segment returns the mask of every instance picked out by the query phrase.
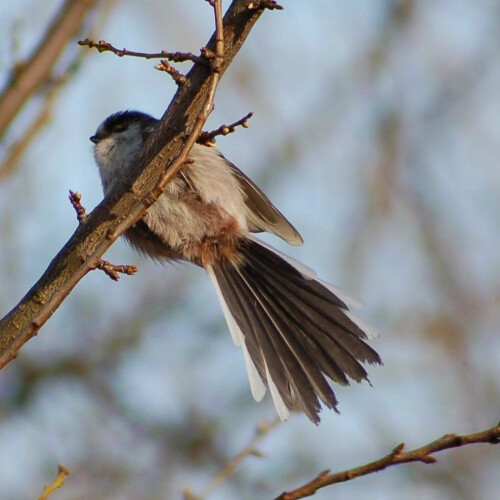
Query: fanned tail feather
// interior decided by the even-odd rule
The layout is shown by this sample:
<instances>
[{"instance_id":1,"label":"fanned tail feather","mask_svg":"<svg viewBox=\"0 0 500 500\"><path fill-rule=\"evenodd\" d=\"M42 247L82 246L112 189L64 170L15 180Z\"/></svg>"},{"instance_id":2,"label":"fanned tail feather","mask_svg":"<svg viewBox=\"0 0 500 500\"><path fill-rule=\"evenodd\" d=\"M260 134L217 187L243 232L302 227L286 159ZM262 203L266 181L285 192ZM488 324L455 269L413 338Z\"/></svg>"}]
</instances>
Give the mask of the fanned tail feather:
<instances>
[{"instance_id":1,"label":"fanned tail feather","mask_svg":"<svg viewBox=\"0 0 500 500\"><path fill-rule=\"evenodd\" d=\"M374 335L368 324L357 319L349 310L347 305L359 305L339 290L317 280L313 271L274 250L266 244L253 238L244 243L241 249L243 259L240 265L212 268L208 270L216 288L234 342L243 349L252 394L256 400L261 400L268 385L279 416L286 420L296 398L305 413L313 422L318 423L321 404L336 410L337 401L328 379L343 385L349 384L348 377L358 382L367 379L367 373L361 363L382 364L379 355L363 341Z\"/></svg>"}]
</instances>

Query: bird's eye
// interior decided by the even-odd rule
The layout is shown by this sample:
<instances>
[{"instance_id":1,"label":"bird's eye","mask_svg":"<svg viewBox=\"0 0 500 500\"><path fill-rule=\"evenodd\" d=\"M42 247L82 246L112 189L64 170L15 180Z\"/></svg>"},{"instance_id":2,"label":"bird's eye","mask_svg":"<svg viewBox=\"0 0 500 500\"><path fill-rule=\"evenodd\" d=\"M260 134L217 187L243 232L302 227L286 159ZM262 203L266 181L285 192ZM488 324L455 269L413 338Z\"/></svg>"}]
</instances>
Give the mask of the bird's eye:
<instances>
[{"instance_id":1,"label":"bird's eye","mask_svg":"<svg viewBox=\"0 0 500 500\"><path fill-rule=\"evenodd\" d=\"M122 123L118 123L113 127L113 131L116 132L122 132L126 130L127 130L128 126L126 124Z\"/></svg>"}]
</instances>

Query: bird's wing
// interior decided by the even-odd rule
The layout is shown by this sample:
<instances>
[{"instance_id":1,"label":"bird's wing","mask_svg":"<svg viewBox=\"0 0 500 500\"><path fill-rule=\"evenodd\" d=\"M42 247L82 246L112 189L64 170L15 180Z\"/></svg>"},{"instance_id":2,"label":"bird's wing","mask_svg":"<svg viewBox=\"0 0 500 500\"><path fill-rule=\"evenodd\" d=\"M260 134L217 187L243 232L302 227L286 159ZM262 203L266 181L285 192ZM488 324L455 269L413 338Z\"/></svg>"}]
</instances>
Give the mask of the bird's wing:
<instances>
[{"instance_id":1,"label":"bird's wing","mask_svg":"<svg viewBox=\"0 0 500 500\"><path fill-rule=\"evenodd\" d=\"M271 202L263 192L242 172L234 165L228 161L228 163L234 175L238 180L242 191L245 197L245 203L248 210L247 215L250 232L257 232L266 231L280 237L292 245L299 245L303 244L303 239L295 228Z\"/></svg>"}]
</instances>

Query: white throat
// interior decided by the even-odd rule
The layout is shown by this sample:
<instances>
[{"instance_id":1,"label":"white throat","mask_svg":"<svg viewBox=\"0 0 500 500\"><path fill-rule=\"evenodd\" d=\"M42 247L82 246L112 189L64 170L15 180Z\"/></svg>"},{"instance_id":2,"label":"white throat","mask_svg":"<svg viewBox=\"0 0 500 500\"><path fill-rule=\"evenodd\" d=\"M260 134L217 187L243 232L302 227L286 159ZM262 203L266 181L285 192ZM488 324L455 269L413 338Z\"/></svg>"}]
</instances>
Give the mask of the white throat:
<instances>
[{"instance_id":1,"label":"white throat","mask_svg":"<svg viewBox=\"0 0 500 500\"><path fill-rule=\"evenodd\" d=\"M110 191L116 179L125 172L129 171L134 160L143 143L143 135L139 124L132 124L129 129L122 132L116 132L101 140L94 146L94 155L99 168L104 192L106 194Z\"/></svg>"}]
</instances>

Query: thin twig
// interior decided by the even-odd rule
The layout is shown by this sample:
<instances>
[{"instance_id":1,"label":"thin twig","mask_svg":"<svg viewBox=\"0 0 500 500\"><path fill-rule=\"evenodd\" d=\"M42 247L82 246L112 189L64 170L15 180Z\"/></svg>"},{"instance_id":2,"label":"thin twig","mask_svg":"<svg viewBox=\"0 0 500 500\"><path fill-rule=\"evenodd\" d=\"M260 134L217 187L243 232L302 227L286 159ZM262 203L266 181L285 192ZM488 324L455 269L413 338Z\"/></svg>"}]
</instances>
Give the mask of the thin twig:
<instances>
[{"instance_id":1,"label":"thin twig","mask_svg":"<svg viewBox=\"0 0 500 500\"><path fill-rule=\"evenodd\" d=\"M197 141L198 143L208 145L215 143L215 137L222 135L227 135L234 132L238 126L242 126L244 128L248 128L249 124L248 120L254 115L252 111L239 120L229 125L221 125L218 129L208 132L202 132L199 137Z\"/></svg>"},{"instance_id":2,"label":"thin twig","mask_svg":"<svg viewBox=\"0 0 500 500\"><path fill-rule=\"evenodd\" d=\"M155 66L155 69L166 72L171 76L175 83L179 86L186 86L188 82L186 76L182 74L176 69L166 60L161 60L160 63Z\"/></svg>"},{"instance_id":3,"label":"thin twig","mask_svg":"<svg viewBox=\"0 0 500 500\"><path fill-rule=\"evenodd\" d=\"M174 62L183 62L190 61L199 64L209 65L207 61L203 56L197 56L190 52L169 52L164 50L155 53L151 53L132 51L125 48L121 49L116 48L110 43L103 40L97 41L98 42L88 39L78 41L78 45L94 48L100 52L111 52L119 57L127 56L147 59L162 58Z\"/></svg>"},{"instance_id":4,"label":"thin twig","mask_svg":"<svg viewBox=\"0 0 500 500\"><path fill-rule=\"evenodd\" d=\"M64 465L60 464L58 467L58 475L54 482L50 485L44 488L43 494L39 497L39 500L47 500L49 496L57 489L63 485L66 478L69 474L69 470Z\"/></svg>"},{"instance_id":5,"label":"thin twig","mask_svg":"<svg viewBox=\"0 0 500 500\"><path fill-rule=\"evenodd\" d=\"M426 445L416 449L404 452L404 443L398 444L391 453L379 459L356 468L333 474L328 470L322 472L314 479L308 483L292 491L283 493L274 500L295 500L311 496L318 490L329 485L347 481L369 474L383 470L388 467L405 463L418 462L429 464L435 463L436 459L432 455L432 453L476 443L483 443L498 444L500 440L500 423L493 427L477 433L465 435L448 434Z\"/></svg>"},{"instance_id":6,"label":"thin twig","mask_svg":"<svg viewBox=\"0 0 500 500\"><path fill-rule=\"evenodd\" d=\"M210 80L210 85L205 103L201 112L195 121L192 130L185 142L184 146L177 157L160 178L157 184L148 197L143 200L143 213L156 201L163 192L170 181L177 173L186 162L189 153L200 134L203 126L212 110L215 97L215 93L221 74L221 67L224 57L224 40L222 16L222 0L214 0L213 5L216 29L216 44L215 57L210 59L210 67L211 71Z\"/></svg>"}]
</instances>

